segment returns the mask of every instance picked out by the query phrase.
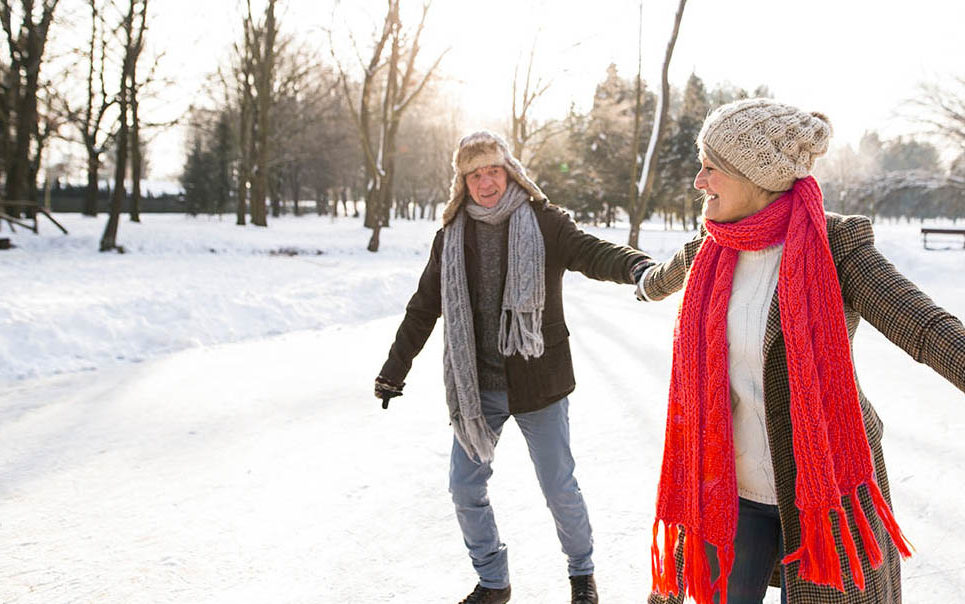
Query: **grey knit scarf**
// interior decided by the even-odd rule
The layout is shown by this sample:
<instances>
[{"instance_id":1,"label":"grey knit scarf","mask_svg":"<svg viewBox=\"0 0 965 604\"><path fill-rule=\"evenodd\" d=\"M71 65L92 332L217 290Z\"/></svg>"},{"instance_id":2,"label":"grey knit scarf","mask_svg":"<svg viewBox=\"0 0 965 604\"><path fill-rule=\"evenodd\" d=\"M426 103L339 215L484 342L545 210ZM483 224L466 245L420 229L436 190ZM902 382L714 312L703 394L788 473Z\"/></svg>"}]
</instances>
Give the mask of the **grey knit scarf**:
<instances>
[{"instance_id":1,"label":"grey knit scarf","mask_svg":"<svg viewBox=\"0 0 965 604\"><path fill-rule=\"evenodd\" d=\"M542 356L544 349L541 328L545 297L545 250L535 213L528 202L529 194L512 180L497 205L487 209L469 201L445 229L441 268L441 288L444 329L444 378L450 418L457 440L470 458L485 462L492 461L497 436L488 425L482 412L479 392L473 319L465 267L464 236L467 216L491 224L500 224L509 219L507 270L500 320L499 350L505 357L517 353L526 358Z\"/></svg>"}]
</instances>

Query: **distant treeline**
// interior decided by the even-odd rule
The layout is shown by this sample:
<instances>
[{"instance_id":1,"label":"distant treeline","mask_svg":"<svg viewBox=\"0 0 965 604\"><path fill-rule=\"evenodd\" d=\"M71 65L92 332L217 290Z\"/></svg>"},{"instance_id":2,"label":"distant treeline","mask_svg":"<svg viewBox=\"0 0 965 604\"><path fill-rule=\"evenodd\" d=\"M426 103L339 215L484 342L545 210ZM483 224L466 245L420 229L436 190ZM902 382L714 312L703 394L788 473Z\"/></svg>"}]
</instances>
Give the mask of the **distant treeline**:
<instances>
[{"instance_id":1,"label":"distant treeline","mask_svg":"<svg viewBox=\"0 0 965 604\"><path fill-rule=\"evenodd\" d=\"M78 186L67 184L65 185L55 181L50 188L49 193L44 190L40 191L41 203L46 204L49 196L49 207L52 212L84 213L87 208L86 203L88 189L86 185ZM165 194L155 195L149 190L144 192L140 200L140 212L145 213L185 213L185 207L183 195L177 194ZM102 213L109 211L111 190L107 188L99 188L97 194L97 211ZM122 208L121 212L130 212L130 200L126 199Z\"/></svg>"},{"instance_id":2,"label":"distant treeline","mask_svg":"<svg viewBox=\"0 0 965 604\"><path fill-rule=\"evenodd\" d=\"M644 155L652 127L656 95L643 82L642 99L644 110L638 149L632 149L635 91L634 80L622 77L612 64L596 87L592 107L586 112L571 110L565 118L535 123L542 136L529 141L522 153L522 161L552 201L572 211L580 221L608 225L625 216L630 195L632 154ZM936 145L909 137L883 141L876 132L868 132L857 149L839 145L814 168L825 193L828 210L885 217L965 218L965 161L961 157L944 168ZM283 105L290 118L283 120L286 135L271 146L277 150L269 170L269 203L275 216L286 211L329 214L342 202L342 214L353 213L344 201L365 199L363 156L339 96L289 98ZM696 228L701 209L701 196L691 185L698 166L695 141L705 116L719 105L741 98L772 95L764 85L751 91L724 84L709 88L693 73L682 90L672 89L668 124L661 145L653 195L647 217L659 216L668 228ZM437 218L436 206L446 200L451 179L450 156L461 132L455 126L458 109L449 106L441 93L430 85L411 110L398 135L391 217L398 219ZM185 210L191 214L230 212L236 203L241 149L230 125L236 120L229 105L220 110L197 110L192 118L191 143L181 182L185 190ZM331 72L316 72L316 77L335 77Z\"/></svg>"}]
</instances>

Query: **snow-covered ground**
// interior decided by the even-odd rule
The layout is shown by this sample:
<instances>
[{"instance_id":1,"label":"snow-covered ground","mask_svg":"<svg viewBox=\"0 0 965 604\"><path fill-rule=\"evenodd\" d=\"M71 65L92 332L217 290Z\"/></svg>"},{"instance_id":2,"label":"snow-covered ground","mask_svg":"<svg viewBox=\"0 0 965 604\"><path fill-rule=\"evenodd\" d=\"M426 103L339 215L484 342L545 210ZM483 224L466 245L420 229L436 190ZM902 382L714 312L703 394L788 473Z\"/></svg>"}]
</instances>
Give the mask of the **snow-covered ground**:
<instances>
[{"instance_id":1,"label":"snow-covered ground","mask_svg":"<svg viewBox=\"0 0 965 604\"><path fill-rule=\"evenodd\" d=\"M122 221L118 238L128 254L99 254L96 250L104 220L65 215L66 238L42 222L42 235L3 232L18 248L0 253L0 444L0 603L117 602L454 602L475 583L445 488L451 435L447 425L441 381L441 329L436 330L407 379L406 395L384 412L370 390L423 265L435 224L397 221L383 235L379 254L364 251L368 233L355 219L284 218L267 229L233 226L232 220L146 215L141 225ZM650 306L633 300L630 288L568 275L565 297L578 385L570 403L577 471L595 529L597 574L604 602L643 602L649 586L649 534L661 449L673 319L679 298ZM960 485L965 483L965 411L962 394L864 324L855 343L861 384L885 420L885 446L898 518L918 552L904 567L906 602L953 602L965 599L965 572L960 543L965 524ZM515 602L562 602L568 598L565 564L519 432L507 425L497 455L491 493L503 539L509 544ZM922 251L916 224L876 226L881 251L940 304L965 317L965 250ZM657 258L668 257L688 235L650 226L640 241ZM589 229L613 241L625 242L626 229Z\"/></svg>"}]
</instances>

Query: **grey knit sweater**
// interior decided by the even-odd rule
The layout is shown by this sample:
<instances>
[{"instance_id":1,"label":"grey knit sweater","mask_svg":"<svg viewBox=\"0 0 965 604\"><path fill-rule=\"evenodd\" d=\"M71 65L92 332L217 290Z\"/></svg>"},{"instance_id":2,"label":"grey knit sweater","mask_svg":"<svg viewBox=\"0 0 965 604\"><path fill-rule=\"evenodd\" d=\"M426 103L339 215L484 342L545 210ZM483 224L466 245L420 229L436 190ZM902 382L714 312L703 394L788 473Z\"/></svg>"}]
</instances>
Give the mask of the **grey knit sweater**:
<instances>
[{"instance_id":1,"label":"grey knit sweater","mask_svg":"<svg viewBox=\"0 0 965 604\"><path fill-rule=\"evenodd\" d=\"M475 279L477 295L473 314L476 342L477 366L480 390L492 390L503 391L507 390L504 362L498 348L498 340L503 291L506 276L505 271L506 262L508 222L496 225L490 225L481 221L476 221L475 228L479 257L477 265L478 274L470 277Z\"/></svg>"}]
</instances>

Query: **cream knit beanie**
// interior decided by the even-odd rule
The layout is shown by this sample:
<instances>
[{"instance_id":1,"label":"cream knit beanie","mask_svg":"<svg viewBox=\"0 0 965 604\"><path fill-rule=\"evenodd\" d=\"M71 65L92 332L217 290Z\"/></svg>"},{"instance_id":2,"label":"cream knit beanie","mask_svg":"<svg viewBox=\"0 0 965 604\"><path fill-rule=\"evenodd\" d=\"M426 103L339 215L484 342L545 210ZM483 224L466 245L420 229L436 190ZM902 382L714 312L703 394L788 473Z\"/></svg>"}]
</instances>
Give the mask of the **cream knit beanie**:
<instances>
[{"instance_id":1,"label":"cream knit beanie","mask_svg":"<svg viewBox=\"0 0 965 604\"><path fill-rule=\"evenodd\" d=\"M817 112L808 112L765 98L755 98L732 102L717 108L707 117L698 136L697 143L700 149L708 147L739 170L750 181L769 191L784 191L790 189L796 180L808 176L816 158L827 151L833 129L827 117Z\"/></svg>"},{"instance_id":2,"label":"cream knit beanie","mask_svg":"<svg viewBox=\"0 0 965 604\"><path fill-rule=\"evenodd\" d=\"M450 189L450 197L443 213L443 225L448 224L455 216L462 205L467 194L465 182L465 175L481 167L496 165L504 167L509 177L516 181L535 200L547 199L535 182L530 179L520 161L512 155L508 145L502 137L490 131L482 130L463 137L453 155L452 164L454 174Z\"/></svg>"}]
</instances>

